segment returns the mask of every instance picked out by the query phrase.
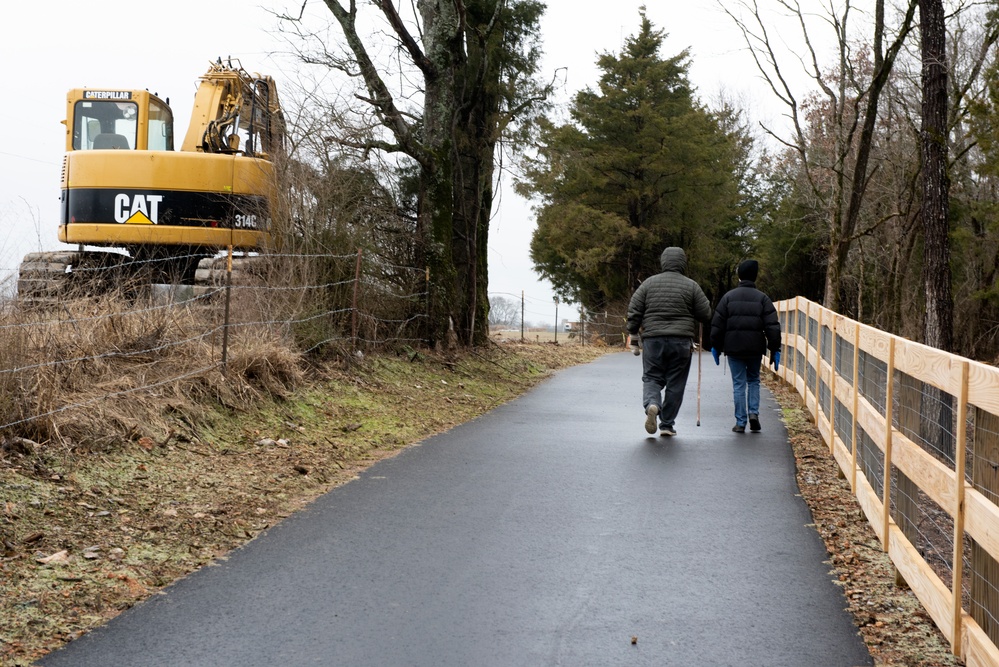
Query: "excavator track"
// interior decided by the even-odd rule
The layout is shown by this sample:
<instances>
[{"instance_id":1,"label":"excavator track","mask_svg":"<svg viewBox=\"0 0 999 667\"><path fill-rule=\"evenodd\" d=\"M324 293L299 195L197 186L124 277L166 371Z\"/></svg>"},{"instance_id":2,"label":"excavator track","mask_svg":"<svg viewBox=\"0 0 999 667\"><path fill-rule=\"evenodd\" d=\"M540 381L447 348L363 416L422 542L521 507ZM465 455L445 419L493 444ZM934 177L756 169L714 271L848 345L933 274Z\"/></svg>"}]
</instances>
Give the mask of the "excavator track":
<instances>
[{"instance_id":1,"label":"excavator track","mask_svg":"<svg viewBox=\"0 0 999 667\"><path fill-rule=\"evenodd\" d=\"M228 263L226 256L202 259L195 274L194 292L195 296L200 297L219 292L227 285ZM243 286L260 286L264 284L263 277L269 264L267 256L233 257L232 264L232 284Z\"/></svg>"},{"instance_id":2,"label":"excavator track","mask_svg":"<svg viewBox=\"0 0 999 667\"><path fill-rule=\"evenodd\" d=\"M114 252L86 251L62 251L38 252L26 254L19 268L17 285L18 299L22 305L33 306L53 305L75 296L101 294L121 287L130 261L128 256Z\"/></svg>"}]
</instances>

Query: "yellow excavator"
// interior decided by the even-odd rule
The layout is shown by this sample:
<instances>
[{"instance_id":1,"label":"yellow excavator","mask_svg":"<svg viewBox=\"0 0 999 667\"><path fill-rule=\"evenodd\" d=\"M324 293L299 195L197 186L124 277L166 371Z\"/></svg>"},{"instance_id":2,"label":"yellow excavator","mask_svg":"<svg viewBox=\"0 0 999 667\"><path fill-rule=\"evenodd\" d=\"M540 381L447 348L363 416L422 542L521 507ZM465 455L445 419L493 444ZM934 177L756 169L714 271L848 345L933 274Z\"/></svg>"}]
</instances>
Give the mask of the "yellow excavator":
<instances>
[{"instance_id":1,"label":"yellow excavator","mask_svg":"<svg viewBox=\"0 0 999 667\"><path fill-rule=\"evenodd\" d=\"M273 78L246 72L237 62L219 60L200 78L189 128L179 151L175 150L173 115L168 102L145 90L75 88L67 94L66 145L61 181L61 218L57 238L77 249L27 254L18 271L18 297L29 302L55 302L77 289L92 295L130 282L193 284L219 251L229 248L244 252L266 249L272 240L269 201L274 187L272 161L283 149L285 126Z\"/></svg>"}]
</instances>

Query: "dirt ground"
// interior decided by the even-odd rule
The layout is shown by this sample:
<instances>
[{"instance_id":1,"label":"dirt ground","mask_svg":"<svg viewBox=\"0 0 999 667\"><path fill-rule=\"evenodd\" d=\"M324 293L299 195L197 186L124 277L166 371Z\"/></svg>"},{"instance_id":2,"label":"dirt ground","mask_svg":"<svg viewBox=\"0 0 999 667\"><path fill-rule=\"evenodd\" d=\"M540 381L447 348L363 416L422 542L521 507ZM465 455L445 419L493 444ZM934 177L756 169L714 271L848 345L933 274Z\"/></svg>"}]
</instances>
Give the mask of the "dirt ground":
<instances>
[{"instance_id":1,"label":"dirt ground","mask_svg":"<svg viewBox=\"0 0 999 667\"><path fill-rule=\"evenodd\" d=\"M291 395L242 411L203 406L199 415L173 414L167 432L126 438L112 447L88 448L80 444L36 443L6 436L0 445L0 666L21 667L111 618L184 575L215 560L375 462L521 394L554 370L596 358L607 348L513 342L457 357L405 351L373 358L327 374ZM916 667L960 665L911 592L894 586L894 572L824 445L806 419L796 395L774 384L770 386L782 405L798 467L798 484L830 553L830 573L842 584L849 608L877 664Z\"/></svg>"}]
</instances>

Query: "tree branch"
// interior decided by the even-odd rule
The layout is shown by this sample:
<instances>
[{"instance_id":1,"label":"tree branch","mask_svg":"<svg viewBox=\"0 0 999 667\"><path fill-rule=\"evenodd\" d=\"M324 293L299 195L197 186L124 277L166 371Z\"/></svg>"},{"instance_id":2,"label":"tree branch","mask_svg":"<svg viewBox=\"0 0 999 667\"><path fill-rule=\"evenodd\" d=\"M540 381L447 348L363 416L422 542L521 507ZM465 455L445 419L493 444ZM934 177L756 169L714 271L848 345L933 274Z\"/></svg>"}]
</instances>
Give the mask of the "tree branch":
<instances>
[{"instance_id":1,"label":"tree branch","mask_svg":"<svg viewBox=\"0 0 999 667\"><path fill-rule=\"evenodd\" d=\"M356 30L356 0L350 0L349 10L345 8L336 0L323 0L341 26L348 45L356 60L360 73L371 96L369 102L375 110L382 124L392 132L403 152L409 155L423 166L429 166L431 159L427 152L414 136L413 129L406 121L403 114L396 106L393 97L378 72Z\"/></svg>"}]
</instances>

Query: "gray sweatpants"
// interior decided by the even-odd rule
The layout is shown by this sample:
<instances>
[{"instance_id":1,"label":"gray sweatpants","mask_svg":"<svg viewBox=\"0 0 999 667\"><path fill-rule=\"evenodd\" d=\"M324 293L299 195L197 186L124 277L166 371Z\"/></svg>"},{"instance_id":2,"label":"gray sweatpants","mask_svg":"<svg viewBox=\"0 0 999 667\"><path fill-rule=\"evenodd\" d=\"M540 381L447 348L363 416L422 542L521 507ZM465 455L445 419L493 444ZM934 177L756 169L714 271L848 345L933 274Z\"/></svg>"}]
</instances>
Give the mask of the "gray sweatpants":
<instances>
[{"instance_id":1,"label":"gray sweatpants","mask_svg":"<svg viewBox=\"0 0 999 667\"><path fill-rule=\"evenodd\" d=\"M660 426L673 426L682 403L685 388L691 364L692 352L692 338L680 336L642 337L643 351L643 410L653 403L660 408L659 415Z\"/></svg>"}]
</instances>

